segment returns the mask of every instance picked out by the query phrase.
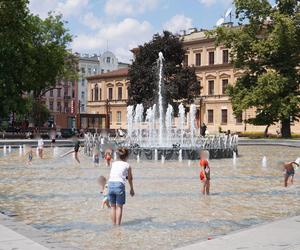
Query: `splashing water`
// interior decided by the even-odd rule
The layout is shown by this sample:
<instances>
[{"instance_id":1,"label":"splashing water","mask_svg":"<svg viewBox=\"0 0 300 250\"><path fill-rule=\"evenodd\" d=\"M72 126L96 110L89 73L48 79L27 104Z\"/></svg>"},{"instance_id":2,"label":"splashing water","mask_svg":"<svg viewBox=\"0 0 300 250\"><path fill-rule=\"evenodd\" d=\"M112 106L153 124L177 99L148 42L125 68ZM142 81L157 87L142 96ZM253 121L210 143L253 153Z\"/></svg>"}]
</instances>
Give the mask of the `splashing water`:
<instances>
[{"instance_id":1,"label":"splashing water","mask_svg":"<svg viewBox=\"0 0 300 250\"><path fill-rule=\"evenodd\" d=\"M267 168L267 159L265 155L262 160L262 168Z\"/></svg>"}]
</instances>

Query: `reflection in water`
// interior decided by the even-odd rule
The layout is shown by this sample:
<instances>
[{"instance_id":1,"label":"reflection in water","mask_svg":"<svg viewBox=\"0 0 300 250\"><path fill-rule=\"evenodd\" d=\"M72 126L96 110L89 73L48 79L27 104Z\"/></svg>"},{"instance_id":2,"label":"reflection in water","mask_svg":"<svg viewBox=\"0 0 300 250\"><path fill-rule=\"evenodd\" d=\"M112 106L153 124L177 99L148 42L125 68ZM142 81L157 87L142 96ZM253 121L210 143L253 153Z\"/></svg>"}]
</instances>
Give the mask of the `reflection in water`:
<instances>
[{"instance_id":1,"label":"reflection in water","mask_svg":"<svg viewBox=\"0 0 300 250\"><path fill-rule=\"evenodd\" d=\"M168 249L189 244L218 235L226 234L232 231L279 218L300 214L299 180L296 175L295 185L284 189L282 171L278 166L278 160L295 160L299 155L299 149L295 148L267 146L239 146L240 157L234 163L232 159L216 160L211 160L212 176L212 194L209 198L200 195L199 171L198 162L167 162L163 165L159 162L132 162L135 183L136 197L132 198L128 196L125 210L123 227L117 228L111 226L108 209L100 210L101 198L96 180L99 175L108 175L109 170L104 163L99 167L95 168L91 160L81 155L82 162L79 166L72 157L59 158L54 156L60 155L68 149L46 149L45 160L40 160L35 157L31 166L26 165L27 159L16 150L10 154L6 151L6 156L0 158L0 210L19 219L68 243L82 249ZM261 167L263 155L269 160L267 169Z\"/></svg>"}]
</instances>

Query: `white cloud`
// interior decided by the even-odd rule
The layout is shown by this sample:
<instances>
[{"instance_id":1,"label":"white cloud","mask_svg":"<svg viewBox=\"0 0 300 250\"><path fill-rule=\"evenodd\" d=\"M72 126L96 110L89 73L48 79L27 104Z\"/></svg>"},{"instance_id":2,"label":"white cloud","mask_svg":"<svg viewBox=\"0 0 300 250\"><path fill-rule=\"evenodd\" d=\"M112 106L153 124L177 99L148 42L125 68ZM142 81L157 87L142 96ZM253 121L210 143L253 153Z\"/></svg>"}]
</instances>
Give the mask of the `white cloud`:
<instances>
[{"instance_id":1,"label":"white cloud","mask_svg":"<svg viewBox=\"0 0 300 250\"><path fill-rule=\"evenodd\" d=\"M59 0L43 0L43 1L42 5L40 0L30 0L29 7L29 8L34 14L38 15L42 18L48 17L47 16L48 12L50 11L54 11L57 7L58 6Z\"/></svg>"},{"instance_id":2,"label":"white cloud","mask_svg":"<svg viewBox=\"0 0 300 250\"><path fill-rule=\"evenodd\" d=\"M103 21L99 18L96 16L95 16L93 12L88 12L81 18L81 22L86 26L93 30L95 30L101 28L103 24Z\"/></svg>"},{"instance_id":3,"label":"white cloud","mask_svg":"<svg viewBox=\"0 0 300 250\"><path fill-rule=\"evenodd\" d=\"M192 19L183 15L174 15L170 20L166 22L163 26L164 29L170 31L174 33L177 33L181 31L182 30L187 30L193 27L192 20Z\"/></svg>"},{"instance_id":4,"label":"white cloud","mask_svg":"<svg viewBox=\"0 0 300 250\"><path fill-rule=\"evenodd\" d=\"M105 4L105 11L107 15L116 16L134 16L138 14L141 14L149 10L153 10L157 7L160 0L117 0L119 1L113 0L107 0Z\"/></svg>"},{"instance_id":5,"label":"white cloud","mask_svg":"<svg viewBox=\"0 0 300 250\"><path fill-rule=\"evenodd\" d=\"M97 52L106 50L108 41L108 46L111 51L115 53L117 57L121 60L128 61L129 58L131 58L131 54L130 49L143 43L151 38L153 33L151 24L145 21L141 22L135 19L131 18L126 18L120 22L107 24L100 27L97 31L92 34L81 34L74 38L72 46L74 52Z\"/></svg>"},{"instance_id":6,"label":"white cloud","mask_svg":"<svg viewBox=\"0 0 300 250\"><path fill-rule=\"evenodd\" d=\"M30 0L29 7L31 11L35 14L37 14L42 18L43 18L47 17L48 12L50 11L60 13L65 17L73 16L78 15L84 12L89 3L89 0L36 0Z\"/></svg>"},{"instance_id":7,"label":"white cloud","mask_svg":"<svg viewBox=\"0 0 300 250\"><path fill-rule=\"evenodd\" d=\"M89 0L67 0L65 1L60 1L57 6L56 11L63 14L65 17L78 15L79 14L86 8L89 3Z\"/></svg>"},{"instance_id":8,"label":"white cloud","mask_svg":"<svg viewBox=\"0 0 300 250\"><path fill-rule=\"evenodd\" d=\"M231 0L197 0L202 4L203 4L207 6L210 6L216 4L229 4L233 1Z\"/></svg>"}]
</instances>

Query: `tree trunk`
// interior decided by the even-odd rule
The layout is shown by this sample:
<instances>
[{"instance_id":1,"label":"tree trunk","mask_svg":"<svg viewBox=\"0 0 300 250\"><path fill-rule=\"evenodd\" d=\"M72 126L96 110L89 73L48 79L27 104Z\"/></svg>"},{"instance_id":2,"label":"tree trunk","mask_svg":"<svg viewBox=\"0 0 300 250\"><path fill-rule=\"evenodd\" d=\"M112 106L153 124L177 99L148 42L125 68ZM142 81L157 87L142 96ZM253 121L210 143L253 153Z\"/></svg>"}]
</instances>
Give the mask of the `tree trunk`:
<instances>
[{"instance_id":1,"label":"tree trunk","mask_svg":"<svg viewBox=\"0 0 300 250\"><path fill-rule=\"evenodd\" d=\"M281 133L283 138L290 138L291 136L291 132L290 119L285 119L281 120Z\"/></svg>"},{"instance_id":2,"label":"tree trunk","mask_svg":"<svg viewBox=\"0 0 300 250\"><path fill-rule=\"evenodd\" d=\"M268 135L268 130L270 126L271 125L267 125L264 132L264 137L266 137L267 139Z\"/></svg>"}]
</instances>

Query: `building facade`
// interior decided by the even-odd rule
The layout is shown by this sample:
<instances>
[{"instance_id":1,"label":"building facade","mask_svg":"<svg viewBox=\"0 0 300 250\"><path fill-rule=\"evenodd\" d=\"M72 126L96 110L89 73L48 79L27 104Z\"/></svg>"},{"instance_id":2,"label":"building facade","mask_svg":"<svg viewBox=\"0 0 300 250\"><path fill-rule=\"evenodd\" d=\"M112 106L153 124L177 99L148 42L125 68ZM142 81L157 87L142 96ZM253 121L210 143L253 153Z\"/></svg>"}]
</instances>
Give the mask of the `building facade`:
<instances>
[{"instance_id":1,"label":"building facade","mask_svg":"<svg viewBox=\"0 0 300 250\"><path fill-rule=\"evenodd\" d=\"M121 68L127 68L129 64L123 63L118 61L117 57L110 51L106 51L101 55L93 54L95 55L83 54L77 54L79 59L79 69L78 92L78 98L80 109L80 113L84 114L87 110L88 88L87 81L87 77L105 73Z\"/></svg>"},{"instance_id":2,"label":"building facade","mask_svg":"<svg viewBox=\"0 0 300 250\"><path fill-rule=\"evenodd\" d=\"M78 103L80 110L77 111L81 113L86 113L87 105L87 82L86 77L99 74L100 72L100 67L99 56L95 54L96 55L82 54L83 55L77 54L79 58L79 69L78 90Z\"/></svg>"},{"instance_id":3,"label":"building facade","mask_svg":"<svg viewBox=\"0 0 300 250\"><path fill-rule=\"evenodd\" d=\"M48 126L54 126L57 128L76 128L76 117L78 106L78 96L77 85L78 87L77 81L70 81L66 80L64 81L59 81L56 86L45 93L42 97L41 102L47 107L50 112L50 118L49 116Z\"/></svg>"},{"instance_id":4,"label":"building facade","mask_svg":"<svg viewBox=\"0 0 300 250\"><path fill-rule=\"evenodd\" d=\"M215 46L215 42L213 38L207 38L203 31L196 31L184 36L183 38L183 42L186 53L183 64L190 66L194 66L196 70L196 74L201 86L199 97L196 101L200 115L199 118L199 123L204 122L207 126L209 132L225 131L229 130L233 132L263 132L266 126L255 126L242 122L245 120L255 116L255 110L253 109L244 111L242 115L236 117L233 113L232 107L230 99L226 94L226 89L228 85L235 84L236 80L242 75L242 72L235 70L230 62L229 54L229 50L223 46ZM299 123L294 123L291 128L294 133L300 133L300 127ZM269 132L275 133L279 130L279 125L270 126Z\"/></svg>"},{"instance_id":5,"label":"building facade","mask_svg":"<svg viewBox=\"0 0 300 250\"><path fill-rule=\"evenodd\" d=\"M127 101L128 97L128 68L122 68L117 70L112 71L89 77L87 77L88 83L88 98L87 111L90 117L88 115L84 118L81 119L81 128L91 128L100 129L109 128L111 129L126 128Z\"/></svg>"}]
</instances>

